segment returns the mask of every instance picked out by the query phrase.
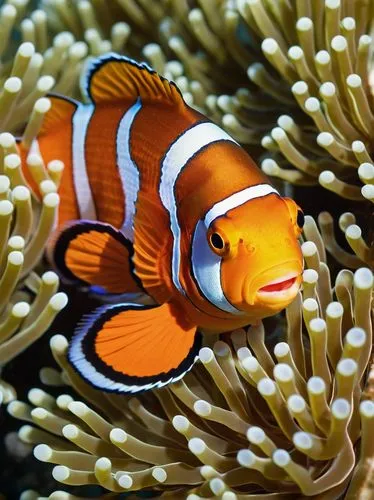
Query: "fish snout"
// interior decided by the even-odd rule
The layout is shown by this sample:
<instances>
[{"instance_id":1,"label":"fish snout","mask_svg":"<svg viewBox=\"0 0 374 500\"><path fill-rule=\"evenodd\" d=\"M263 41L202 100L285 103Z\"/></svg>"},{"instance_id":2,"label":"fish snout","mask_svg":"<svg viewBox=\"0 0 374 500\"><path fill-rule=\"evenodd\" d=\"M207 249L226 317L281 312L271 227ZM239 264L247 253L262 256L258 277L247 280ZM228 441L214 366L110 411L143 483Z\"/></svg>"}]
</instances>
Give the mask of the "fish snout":
<instances>
[{"instance_id":1,"label":"fish snout","mask_svg":"<svg viewBox=\"0 0 374 500\"><path fill-rule=\"evenodd\" d=\"M300 287L302 279L302 266L298 260L293 260L271 268L259 274L247 282L244 291L245 301L251 305L265 305L286 307L295 297Z\"/></svg>"}]
</instances>

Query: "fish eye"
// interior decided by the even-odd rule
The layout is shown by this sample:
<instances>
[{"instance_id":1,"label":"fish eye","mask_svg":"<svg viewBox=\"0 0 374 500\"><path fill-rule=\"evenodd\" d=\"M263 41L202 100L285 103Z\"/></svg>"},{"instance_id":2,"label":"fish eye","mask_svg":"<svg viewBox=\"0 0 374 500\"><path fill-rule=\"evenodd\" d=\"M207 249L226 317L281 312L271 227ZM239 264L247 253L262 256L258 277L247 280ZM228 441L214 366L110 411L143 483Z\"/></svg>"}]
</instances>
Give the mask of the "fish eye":
<instances>
[{"instance_id":1,"label":"fish eye","mask_svg":"<svg viewBox=\"0 0 374 500\"><path fill-rule=\"evenodd\" d=\"M229 252L230 245L225 235L217 231L210 229L207 236L208 242L213 252L220 256L226 256Z\"/></svg>"},{"instance_id":2,"label":"fish eye","mask_svg":"<svg viewBox=\"0 0 374 500\"><path fill-rule=\"evenodd\" d=\"M218 233L214 232L210 237L211 246L218 250L223 250L225 245L224 241L220 235Z\"/></svg>"},{"instance_id":3,"label":"fish eye","mask_svg":"<svg viewBox=\"0 0 374 500\"><path fill-rule=\"evenodd\" d=\"M296 221L299 228L303 228L305 220L305 218L303 212L300 210L298 210L297 215L297 219Z\"/></svg>"}]
</instances>

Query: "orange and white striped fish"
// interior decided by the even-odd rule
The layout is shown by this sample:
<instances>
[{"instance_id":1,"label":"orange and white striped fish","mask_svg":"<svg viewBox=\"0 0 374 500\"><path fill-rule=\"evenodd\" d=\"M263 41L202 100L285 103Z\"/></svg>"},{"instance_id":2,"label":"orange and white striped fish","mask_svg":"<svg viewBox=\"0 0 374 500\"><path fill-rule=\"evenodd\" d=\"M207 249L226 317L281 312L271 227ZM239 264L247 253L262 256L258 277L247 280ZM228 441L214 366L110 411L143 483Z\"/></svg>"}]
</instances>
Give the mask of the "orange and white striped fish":
<instances>
[{"instance_id":1,"label":"orange and white striped fish","mask_svg":"<svg viewBox=\"0 0 374 500\"><path fill-rule=\"evenodd\" d=\"M91 62L83 83L87 103L83 104L60 96L51 96L52 103L36 145L47 162L58 157L66 164L60 191L59 232L49 252L62 277L77 283L99 287L109 294L147 294L152 300L152 306L129 301L104 305L83 320L76 330L69 347L69 360L86 381L105 391L134 393L162 386L182 378L197 358L201 340L198 329L207 332L226 332L278 312L293 300L300 287L303 261L298 239L304 219L302 211L291 199L281 197L245 151L226 132L186 104L175 84L161 77L147 65L115 54L109 54Z\"/></svg>"}]
</instances>

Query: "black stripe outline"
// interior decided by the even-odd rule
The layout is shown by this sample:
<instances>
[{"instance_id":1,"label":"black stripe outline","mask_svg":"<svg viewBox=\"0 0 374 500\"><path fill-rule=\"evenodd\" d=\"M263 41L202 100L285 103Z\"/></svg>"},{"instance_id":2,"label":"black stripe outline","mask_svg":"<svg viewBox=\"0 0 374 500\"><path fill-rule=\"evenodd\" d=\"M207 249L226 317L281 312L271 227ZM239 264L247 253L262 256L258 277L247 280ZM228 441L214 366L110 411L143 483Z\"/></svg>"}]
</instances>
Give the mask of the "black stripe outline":
<instances>
[{"instance_id":1,"label":"black stripe outline","mask_svg":"<svg viewBox=\"0 0 374 500\"><path fill-rule=\"evenodd\" d=\"M93 190L89 175L88 174L88 165L87 142L87 138L91 121L95 115L96 107L95 103L84 103L80 104L81 107L89 105L87 104L94 106L89 120L87 123L86 131L84 139L84 150L83 150L85 158L85 165L88 183L91 192L91 196L95 212L97 218L98 214L98 208L95 201L93 194ZM72 117L72 144L71 142L72 150L72 174L74 186L74 191L75 189L74 177L75 171L73 163L74 154L73 156L74 142L74 120L73 122L74 114ZM76 192L76 199L80 217L81 216L78 198L79 198L79 193ZM79 111L79 107L78 107L75 113Z\"/></svg>"},{"instance_id":2,"label":"black stripe outline","mask_svg":"<svg viewBox=\"0 0 374 500\"><path fill-rule=\"evenodd\" d=\"M84 150L85 162L87 173L87 177L91 193L93 193L92 186L90 180L90 176L88 175L87 162L88 157L86 151L87 140L87 136L89 129L90 123L93 118L95 113L96 107L95 103L83 103L72 98L63 95L58 93L50 92L46 94L46 97L50 97L66 101L76 106L76 108L74 112L71 117L71 142L70 153L71 175L73 182L73 186L78 210L79 216L81 216L78 199L78 194L75 190L75 184L74 180L75 176L75 171L73 162L74 154L73 156L74 142L74 117L78 110L84 106L93 105L93 110L91 114L90 118L87 124L86 133L84 139ZM98 213L94 197L92 195L92 200L94 205L95 213Z\"/></svg>"},{"instance_id":3,"label":"black stripe outline","mask_svg":"<svg viewBox=\"0 0 374 500\"><path fill-rule=\"evenodd\" d=\"M188 131L192 129L196 126L205 123L214 123L205 117L192 123L189 127L185 129L179 134L177 136L167 149L161 159L159 167L160 169L160 179L158 189L158 195L160 202L162 206L166 211L169 221L169 227L173 242L174 242L174 236L172 231L171 224L170 213L164 205L161 198L160 192L161 182L163 174L162 166L165 160L167 155L174 144ZM173 188L173 193L174 201L175 203L175 186L178 180L180 174L188 163L188 161L182 168L175 180ZM169 272L172 281L172 266L173 252L171 258L169 265ZM184 296L194 305L189 298L185 292ZM180 228L178 217L178 209L177 212L177 222ZM194 157L198 152L193 155Z\"/></svg>"},{"instance_id":4,"label":"black stripe outline","mask_svg":"<svg viewBox=\"0 0 374 500\"><path fill-rule=\"evenodd\" d=\"M228 139L220 139L210 142L194 153L188 161L184 164L177 177L174 184L173 189L173 193L175 204L177 208L177 222L180 228L180 224L178 216L178 207L176 201L176 186L179 176L188 166L189 162L212 145L222 143L229 143L234 145L240 148L240 145ZM194 236L196 229L197 223L191 236L190 241L188 256L190 274L196 286L196 288L202 299L205 300L214 307L220 312L222 313L230 314L229 312L221 309L215 304L210 301L205 295L202 291L195 276L193 272L192 261L192 245ZM195 304L191 297L190 298L185 289L185 296L194 307L202 313L212 317L221 319L219 316L217 317L202 310ZM203 123L214 123L209 120L198 122L198 124ZM182 136L187 130L194 128L195 124L180 135L178 138ZM227 298L225 299L230 303Z\"/></svg>"},{"instance_id":5,"label":"black stripe outline","mask_svg":"<svg viewBox=\"0 0 374 500\"><path fill-rule=\"evenodd\" d=\"M142 100L139 95L131 104L122 115L118 123L116 130L115 140L116 152L116 166L118 175L119 175L125 203L124 210L124 219L122 225L126 219L126 190L124 186L122 186L122 181L121 177L119 173L118 150L118 134L121 122L124 117L129 110L139 101L140 107L133 119L133 120L129 128L129 142L128 146L130 159L136 167L138 172L139 178L139 188L137 196L141 190L141 170L136 162L134 161L132 152L131 137L132 129L136 120L141 112L144 108ZM137 200L135 200L134 207L134 211L132 223L133 229L135 232L134 220L135 222L136 206Z\"/></svg>"}]
</instances>

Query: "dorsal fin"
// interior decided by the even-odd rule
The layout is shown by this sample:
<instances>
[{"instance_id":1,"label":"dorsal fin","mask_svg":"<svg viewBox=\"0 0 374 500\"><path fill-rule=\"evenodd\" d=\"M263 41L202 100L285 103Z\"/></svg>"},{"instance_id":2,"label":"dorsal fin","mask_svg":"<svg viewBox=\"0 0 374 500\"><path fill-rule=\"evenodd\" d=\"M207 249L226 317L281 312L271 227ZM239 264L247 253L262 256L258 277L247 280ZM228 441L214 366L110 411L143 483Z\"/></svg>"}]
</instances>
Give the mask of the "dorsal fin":
<instances>
[{"instance_id":1,"label":"dorsal fin","mask_svg":"<svg viewBox=\"0 0 374 500\"><path fill-rule=\"evenodd\" d=\"M162 102L166 104L183 107L185 106L181 93L174 82L170 82L156 72L145 63L139 63L134 60L127 57L113 53L109 53L98 58L90 61L81 80L81 91L86 98L96 104L113 101L133 100L139 97L145 102Z\"/></svg>"},{"instance_id":2,"label":"dorsal fin","mask_svg":"<svg viewBox=\"0 0 374 500\"><path fill-rule=\"evenodd\" d=\"M52 105L50 109L46 114L43 119L42 127L38 135L40 136L52 131L60 126L62 122L66 121L71 119L79 104L78 102L70 98L65 97L61 95L55 94L49 94L47 96L50 100Z\"/></svg>"}]
</instances>

